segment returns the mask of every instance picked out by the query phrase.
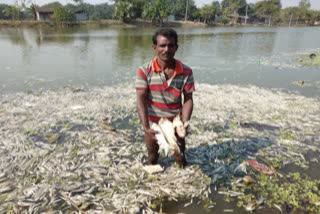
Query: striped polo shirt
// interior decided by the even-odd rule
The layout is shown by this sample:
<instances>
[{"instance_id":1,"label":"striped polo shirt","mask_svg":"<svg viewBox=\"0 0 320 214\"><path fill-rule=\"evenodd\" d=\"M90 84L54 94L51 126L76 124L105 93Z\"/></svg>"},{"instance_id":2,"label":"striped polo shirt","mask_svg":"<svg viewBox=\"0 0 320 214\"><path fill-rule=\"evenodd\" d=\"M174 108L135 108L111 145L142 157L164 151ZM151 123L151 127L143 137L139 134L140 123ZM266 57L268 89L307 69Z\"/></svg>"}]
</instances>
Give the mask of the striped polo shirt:
<instances>
[{"instance_id":1,"label":"striped polo shirt","mask_svg":"<svg viewBox=\"0 0 320 214\"><path fill-rule=\"evenodd\" d=\"M136 89L148 89L147 97L146 98L148 114L148 119L154 122L158 122L161 117L172 119L181 111L182 107L182 93L192 93L195 89L193 76L192 71L189 67L185 65L178 60L176 60L175 66L175 70L173 76L168 80L166 80L165 73L161 69L157 61L157 57L150 62L143 65L137 70L136 77Z\"/></svg>"}]
</instances>

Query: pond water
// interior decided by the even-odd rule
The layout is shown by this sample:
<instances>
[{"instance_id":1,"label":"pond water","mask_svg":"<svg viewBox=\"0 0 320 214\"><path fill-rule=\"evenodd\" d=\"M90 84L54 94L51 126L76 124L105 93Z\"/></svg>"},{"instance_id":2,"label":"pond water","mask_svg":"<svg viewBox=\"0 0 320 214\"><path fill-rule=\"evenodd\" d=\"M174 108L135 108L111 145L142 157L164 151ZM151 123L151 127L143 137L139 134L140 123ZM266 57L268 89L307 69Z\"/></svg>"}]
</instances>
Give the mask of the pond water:
<instances>
[{"instance_id":1,"label":"pond water","mask_svg":"<svg viewBox=\"0 0 320 214\"><path fill-rule=\"evenodd\" d=\"M151 28L129 28L113 27L97 29L93 28L52 29L43 27L37 28L0 28L0 94L33 90L41 88L55 88L68 85L88 87L93 86L108 86L128 81L134 81L135 71L137 67L151 59L153 55L151 36L155 29ZM319 91L320 67L300 66L295 59L301 55L320 51L320 27L217 27L215 28L177 28L179 35L179 48L176 57L193 68L196 81L201 83L218 84L250 84L270 88L282 88L286 90L298 91L307 96L317 96ZM300 87L291 83L303 80L310 86Z\"/></svg>"}]
</instances>

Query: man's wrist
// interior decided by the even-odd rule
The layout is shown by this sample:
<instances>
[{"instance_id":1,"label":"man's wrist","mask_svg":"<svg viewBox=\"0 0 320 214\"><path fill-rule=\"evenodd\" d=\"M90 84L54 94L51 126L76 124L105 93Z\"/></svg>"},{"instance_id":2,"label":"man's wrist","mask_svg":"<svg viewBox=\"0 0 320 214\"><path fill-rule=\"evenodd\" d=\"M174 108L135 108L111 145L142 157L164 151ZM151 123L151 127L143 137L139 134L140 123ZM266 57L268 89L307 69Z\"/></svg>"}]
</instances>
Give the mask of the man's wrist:
<instances>
[{"instance_id":1,"label":"man's wrist","mask_svg":"<svg viewBox=\"0 0 320 214\"><path fill-rule=\"evenodd\" d=\"M145 132L147 131L151 128L148 126L143 126L144 133Z\"/></svg>"}]
</instances>

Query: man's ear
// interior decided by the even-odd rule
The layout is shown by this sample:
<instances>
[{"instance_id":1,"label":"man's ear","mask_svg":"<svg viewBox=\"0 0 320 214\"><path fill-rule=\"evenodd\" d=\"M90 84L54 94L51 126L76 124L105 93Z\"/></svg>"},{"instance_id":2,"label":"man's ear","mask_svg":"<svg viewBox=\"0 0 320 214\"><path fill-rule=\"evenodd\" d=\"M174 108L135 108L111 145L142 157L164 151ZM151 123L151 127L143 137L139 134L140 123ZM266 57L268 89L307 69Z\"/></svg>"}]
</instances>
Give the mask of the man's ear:
<instances>
[{"instance_id":1,"label":"man's ear","mask_svg":"<svg viewBox=\"0 0 320 214\"><path fill-rule=\"evenodd\" d=\"M152 47L155 51L157 46L157 45L153 44Z\"/></svg>"},{"instance_id":2,"label":"man's ear","mask_svg":"<svg viewBox=\"0 0 320 214\"><path fill-rule=\"evenodd\" d=\"M179 45L177 43L176 46L176 50L178 50Z\"/></svg>"}]
</instances>

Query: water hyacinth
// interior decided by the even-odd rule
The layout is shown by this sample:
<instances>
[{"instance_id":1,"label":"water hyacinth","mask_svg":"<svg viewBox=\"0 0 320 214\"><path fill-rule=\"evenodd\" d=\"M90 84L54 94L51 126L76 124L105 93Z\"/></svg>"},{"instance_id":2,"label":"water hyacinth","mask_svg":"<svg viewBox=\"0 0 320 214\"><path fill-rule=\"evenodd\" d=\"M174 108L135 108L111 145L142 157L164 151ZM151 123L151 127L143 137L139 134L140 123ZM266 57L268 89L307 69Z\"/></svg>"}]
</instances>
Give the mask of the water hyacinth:
<instances>
[{"instance_id":1,"label":"water hyacinth","mask_svg":"<svg viewBox=\"0 0 320 214\"><path fill-rule=\"evenodd\" d=\"M176 167L172 158L161 158L160 163L164 168L164 172L152 175L142 170L146 162L146 150L142 140L142 134L136 112L134 86L129 84L115 87L95 88L88 90L69 87L64 89L4 95L0 98L0 150L1 154L0 165L0 205L3 212L14 211L19 213L52 211L98 213L114 212L121 213L157 212L153 202L159 201L197 198L204 201L210 196L210 185L229 185L233 177L244 176L246 172L245 162L249 159L263 159L276 166L283 166L290 163L307 163L305 155L309 150L318 151L319 136L320 120L320 104L318 100L297 95L263 89L252 86L243 87L228 85L212 86L198 83L194 99L195 106L188 137L186 155L189 166L183 170Z\"/></svg>"}]
</instances>

